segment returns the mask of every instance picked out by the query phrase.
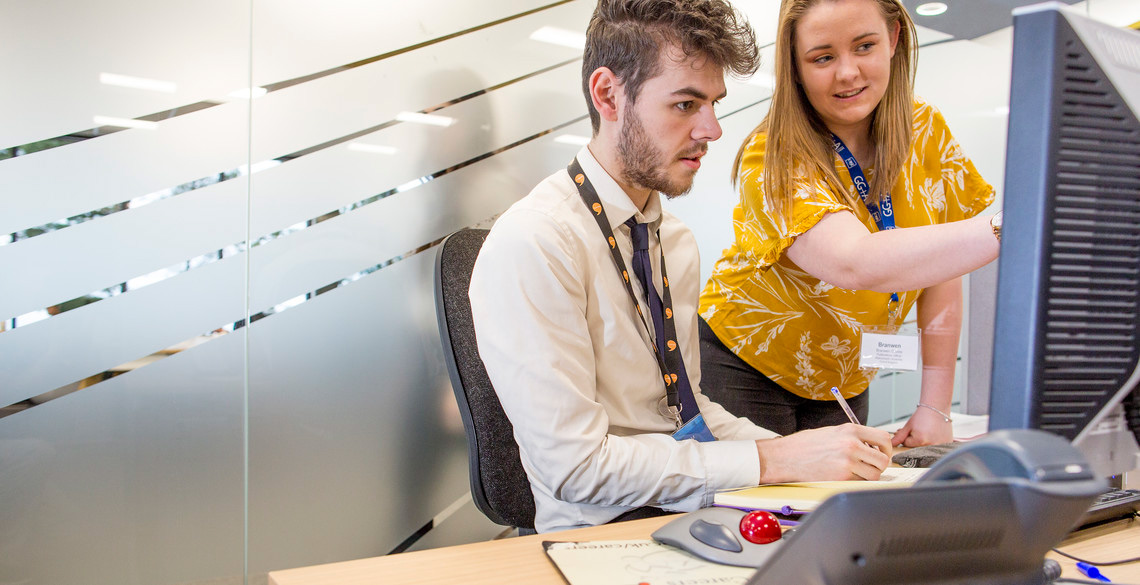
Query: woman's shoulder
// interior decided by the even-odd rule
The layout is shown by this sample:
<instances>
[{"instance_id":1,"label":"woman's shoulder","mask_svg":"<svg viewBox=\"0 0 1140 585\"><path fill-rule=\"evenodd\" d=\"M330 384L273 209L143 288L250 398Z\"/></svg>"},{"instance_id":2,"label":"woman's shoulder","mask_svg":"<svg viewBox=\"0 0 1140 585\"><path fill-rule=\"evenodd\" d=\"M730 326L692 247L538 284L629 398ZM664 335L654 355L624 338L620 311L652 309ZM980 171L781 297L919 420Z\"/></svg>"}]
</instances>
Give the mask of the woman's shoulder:
<instances>
[{"instance_id":1,"label":"woman's shoulder","mask_svg":"<svg viewBox=\"0 0 1140 585\"><path fill-rule=\"evenodd\" d=\"M913 117L916 123L922 119L929 119L936 116L941 118L941 113L935 105L916 95L913 101Z\"/></svg>"},{"instance_id":2,"label":"woman's shoulder","mask_svg":"<svg viewBox=\"0 0 1140 585\"><path fill-rule=\"evenodd\" d=\"M746 140L743 146L743 151L747 154L758 154L762 155L765 153L767 144L767 130L760 130L752 133Z\"/></svg>"},{"instance_id":3,"label":"woman's shoulder","mask_svg":"<svg viewBox=\"0 0 1140 585\"><path fill-rule=\"evenodd\" d=\"M952 139L952 134L942 113L936 106L916 96L914 100L914 109L912 126L913 130L912 148L919 149L925 148L926 144L932 141L940 144L945 142L948 135Z\"/></svg>"}]
</instances>

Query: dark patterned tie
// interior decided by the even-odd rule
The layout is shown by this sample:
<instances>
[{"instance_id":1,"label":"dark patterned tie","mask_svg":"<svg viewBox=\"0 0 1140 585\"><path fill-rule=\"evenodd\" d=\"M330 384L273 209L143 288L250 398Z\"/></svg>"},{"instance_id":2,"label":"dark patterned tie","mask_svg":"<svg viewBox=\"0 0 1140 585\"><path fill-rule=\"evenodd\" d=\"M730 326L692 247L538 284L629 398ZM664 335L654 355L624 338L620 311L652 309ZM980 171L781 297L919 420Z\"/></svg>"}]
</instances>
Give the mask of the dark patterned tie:
<instances>
[{"instance_id":1,"label":"dark patterned tie","mask_svg":"<svg viewBox=\"0 0 1140 585\"><path fill-rule=\"evenodd\" d=\"M653 283L652 270L648 249L649 245L648 224L638 223L631 217L626 223L630 230L633 247L632 269L644 288L653 323L656 340L657 350L663 357L670 371L678 374L678 397L682 408L681 415L682 421L687 422L699 412L691 386L689 382L679 346L676 339L666 339L676 337L675 328L671 322L666 326L663 302ZM672 348L668 347L671 340Z\"/></svg>"}]
</instances>

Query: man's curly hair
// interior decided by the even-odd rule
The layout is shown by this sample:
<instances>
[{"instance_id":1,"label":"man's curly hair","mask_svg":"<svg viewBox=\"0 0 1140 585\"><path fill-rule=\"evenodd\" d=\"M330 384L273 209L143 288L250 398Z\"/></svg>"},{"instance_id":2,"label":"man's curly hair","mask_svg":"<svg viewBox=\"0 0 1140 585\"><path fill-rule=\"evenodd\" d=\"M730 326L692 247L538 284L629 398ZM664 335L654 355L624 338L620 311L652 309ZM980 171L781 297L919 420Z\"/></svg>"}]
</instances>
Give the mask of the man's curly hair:
<instances>
[{"instance_id":1,"label":"man's curly hair","mask_svg":"<svg viewBox=\"0 0 1140 585\"><path fill-rule=\"evenodd\" d=\"M749 77L759 67L759 52L753 30L746 20L737 10L724 0L599 0L586 33L587 40L583 56L582 83L595 135L600 127L600 117L593 105L589 92L589 78L598 67L608 67L623 85L631 102L635 102L643 83L660 73L662 50L671 45L677 45L686 57L703 57L737 77Z\"/></svg>"}]
</instances>

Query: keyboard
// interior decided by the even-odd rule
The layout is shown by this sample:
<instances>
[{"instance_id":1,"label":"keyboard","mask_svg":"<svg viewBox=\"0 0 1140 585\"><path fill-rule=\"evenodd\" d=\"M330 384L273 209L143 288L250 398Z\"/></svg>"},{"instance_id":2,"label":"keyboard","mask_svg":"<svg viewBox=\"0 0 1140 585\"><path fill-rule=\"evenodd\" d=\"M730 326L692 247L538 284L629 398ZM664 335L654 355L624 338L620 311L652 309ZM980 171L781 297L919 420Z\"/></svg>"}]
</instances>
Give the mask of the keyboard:
<instances>
[{"instance_id":1,"label":"keyboard","mask_svg":"<svg viewBox=\"0 0 1140 585\"><path fill-rule=\"evenodd\" d=\"M1078 522L1074 530L1078 530L1092 525L1114 520L1131 517L1140 511L1140 490L1114 488L1110 488L1096 499L1085 514Z\"/></svg>"}]
</instances>

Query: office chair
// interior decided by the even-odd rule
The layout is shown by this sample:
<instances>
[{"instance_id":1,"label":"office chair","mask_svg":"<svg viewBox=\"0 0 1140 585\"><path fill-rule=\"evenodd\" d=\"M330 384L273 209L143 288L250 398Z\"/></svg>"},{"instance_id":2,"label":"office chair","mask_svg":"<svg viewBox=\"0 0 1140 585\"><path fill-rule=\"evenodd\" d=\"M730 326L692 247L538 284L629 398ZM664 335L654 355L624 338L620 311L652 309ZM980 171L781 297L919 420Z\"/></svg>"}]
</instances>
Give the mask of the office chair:
<instances>
[{"instance_id":1,"label":"office chair","mask_svg":"<svg viewBox=\"0 0 1140 585\"><path fill-rule=\"evenodd\" d=\"M477 508L496 524L518 528L520 534L534 534L535 505L528 478L522 466L518 447L513 436L513 427L503 410L478 352L468 293L473 266L489 230L464 228L451 235L440 245L436 260L435 285L437 316L444 356L453 389L459 408L468 444L469 468L471 493Z\"/></svg>"}]
</instances>

